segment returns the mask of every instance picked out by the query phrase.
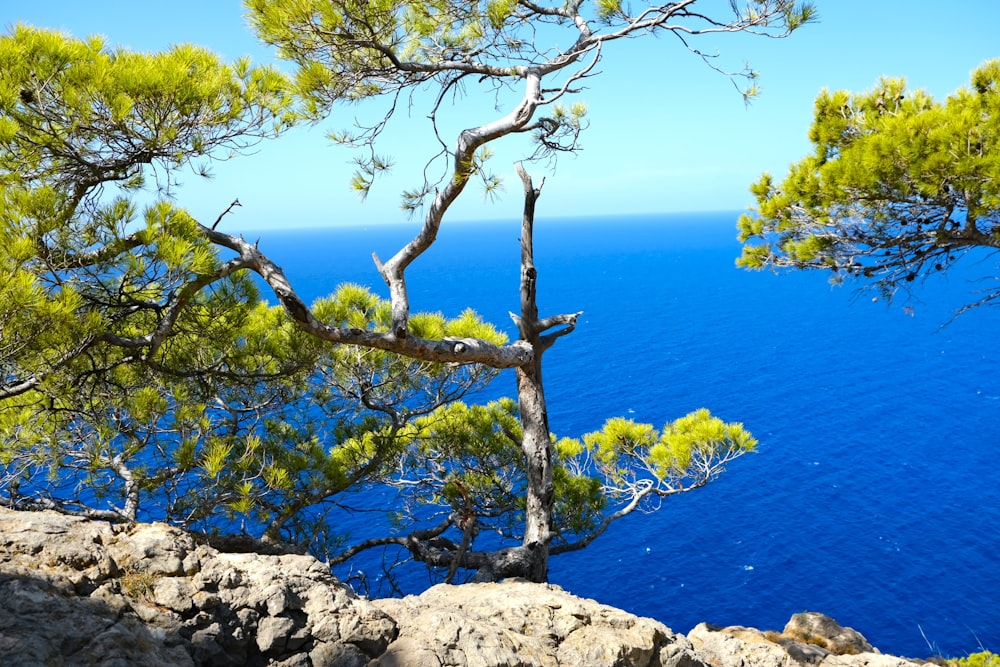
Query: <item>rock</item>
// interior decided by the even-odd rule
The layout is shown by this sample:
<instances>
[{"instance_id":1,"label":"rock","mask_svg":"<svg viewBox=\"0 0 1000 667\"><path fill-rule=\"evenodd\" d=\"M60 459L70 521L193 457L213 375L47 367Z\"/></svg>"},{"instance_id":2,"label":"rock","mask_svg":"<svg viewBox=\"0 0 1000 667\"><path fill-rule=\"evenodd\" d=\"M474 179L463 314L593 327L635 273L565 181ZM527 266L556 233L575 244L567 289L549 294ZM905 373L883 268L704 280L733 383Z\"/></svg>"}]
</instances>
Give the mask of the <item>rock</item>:
<instances>
[{"instance_id":1,"label":"rock","mask_svg":"<svg viewBox=\"0 0 1000 667\"><path fill-rule=\"evenodd\" d=\"M824 667L917 667L919 663L899 657L882 655L857 631L841 626L830 617L814 612L793 615L782 633L768 632L737 626L721 628L702 623L688 633L688 638L698 653L710 667L784 667L795 664Z\"/></svg>"},{"instance_id":2,"label":"rock","mask_svg":"<svg viewBox=\"0 0 1000 667\"><path fill-rule=\"evenodd\" d=\"M295 622L292 618L285 616L268 616L259 621L256 634L256 642L259 649L262 653L279 654L283 652L295 628Z\"/></svg>"},{"instance_id":3,"label":"rock","mask_svg":"<svg viewBox=\"0 0 1000 667\"><path fill-rule=\"evenodd\" d=\"M465 665L487 667L787 667L797 665L825 667L916 667L911 661L878 653L861 634L819 613L796 614L781 633L742 627L719 628L701 624L684 637L656 621L571 595L559 587L516 580L456 586L438 585L418 596L370 601L359 598L314 558L269 547L264 554L246 551L247 541L212 541L216 545L235 544L239 552L226 552L166 524L142 524L125 527L47 512L23 513L0 508L0 666L93 665L178 667L244 665L251 667L437 667Z\"/></svg>"},{"instance_id":4,"label":"rock","mask_svg":"<svg viewBox=\"0 0 1000 667\"><path fill-rule=\"evenodd\" d=\"M100 581L116 573L116 567L104 545L114 536L109 524L47 512L17 512L5 510L0 512L0 566L4 573L40 576L51 582L62 581L80 588L80 593L90 593Z\"/></svg>"},{"instance_id":5,"label":"rock","mask_svg":"<svg viewBox=\"0 0 1000 667\"><path fill-rule=\"evenodd\" d=\"M124 530L110 525L48 512L22 513L0 508L0 664L6 666L61 665L264 665L309 666L363 664L379 656L397 635L395 622L366 601L358 598L314 558L298 555L227 554L198 542L189 534L164 524L139 524Z\"/></svg>"},{"instance_id":6,"label":"rock","mask_svg":"<svg viewBox=\"0 0 1000 667\"><path fill-rule=\"evenodd\" d=\"M150 575L172 577L192 574L198 570L198 558L193 537L166 524L155 523L151 524L137 524L115 534L113 538L106 543L108 554L118 567L124 570L146 573Z\"/></svg>"},{"instance_id":7,"label":"rock","mask_svg":"<svg viewBox=\"0 0 1000 667\"><path fill-rule=\"evenodd\" d=\"M862 634L853 629L840 626L835 620L823 614L816 612L804 612L793 615L784 629L783 635L798 642L809 644L814 644L826 649L830 652L841 655L877 652Z\"/></svg>"},{"instance_id":8,"label":"rock","mask_svg":"<svg viewBox=\"0 0 1000 667\"><path fill-rule=\"evenodd\" d=\"M637 617L614 608L574 596L555 586L508 579L501 583L468 584L460 586L437 585L420 595L397 599L376 600L372 603L396 621L400 634L374 664L383 667L416 667L446 665L542 667L568 665L620 667L630 666L703 667L687 639L654 620Z\"/></svg>"},{"instance_id":9,"label":"rock","mask_svg":"<svg viewBox=\"0 0 1000 667\"><path fill-rule=\"evenodd\" d=\"M149 627L133 615L120 615L101 600L77 595L72 590L56 586L42 578L3 572L0 576L0 663L8 667L30 667L48 665L125 665L145 664L189 667L195 664L188 652L154 627Z\"/></svg>"},{"instance_id":10,"label":"rock","mask_svg":"<svg viewBox=\"0 0 1000 667\"><path fill-rule=\"evenodd\" d=\"M698 653L710 667L784 667L793 664L787 651L779 644L769 641L761 631L739 626L720 628L702 623L691 630L687 636Z\"/></svg>"}]
</instances>

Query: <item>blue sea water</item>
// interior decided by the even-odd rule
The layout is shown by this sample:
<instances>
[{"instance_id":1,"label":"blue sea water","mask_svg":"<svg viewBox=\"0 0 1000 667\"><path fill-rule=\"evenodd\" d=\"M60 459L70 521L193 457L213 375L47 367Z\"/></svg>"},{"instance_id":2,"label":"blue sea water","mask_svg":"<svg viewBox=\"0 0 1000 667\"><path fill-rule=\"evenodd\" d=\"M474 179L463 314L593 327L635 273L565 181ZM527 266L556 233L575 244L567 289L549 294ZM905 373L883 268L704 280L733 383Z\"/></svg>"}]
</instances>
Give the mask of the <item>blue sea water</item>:
<instances>
[{"instance_id":1,"label":"blue sea water","mask_svg":"<svg viewBox=\"0 0 1000 667\"><path fill-rule=\"evenodd\" d=\"M1000 442L1000 309L979 308L950 322L954 309L974 298L974 277L997 274L988 258L916 287L912 301L888 303L845 287L832 288L820 273L776 274L736 270L735 213L537 220L536 258L541 316L584 310L576 332L559 340L544 360L551 427L558 435L580 436L616 414L659 425L703 406L727 421L742 421L760 441L759 452L739 459L710 487L670 499L656 514L627 516L585 551L553 558L550 579L573 593L655 618L684 633L700 621L780 630L794 612L819 610L862 632L881 651L911 656L960 655L987 648L1000 652L1000 501L997 446ZM434 248L408 270L413 309L457 314L468 306L515 335L507 313L518 309L519 220L445 225ZM341 281L361 282L385 292L370 255L390 256L416 230L413 225L261 233L260 248L279 262L306 300L330 292ZM490 391L514 396L513 375L502 376Z\"/></svg>"}]
</instances>

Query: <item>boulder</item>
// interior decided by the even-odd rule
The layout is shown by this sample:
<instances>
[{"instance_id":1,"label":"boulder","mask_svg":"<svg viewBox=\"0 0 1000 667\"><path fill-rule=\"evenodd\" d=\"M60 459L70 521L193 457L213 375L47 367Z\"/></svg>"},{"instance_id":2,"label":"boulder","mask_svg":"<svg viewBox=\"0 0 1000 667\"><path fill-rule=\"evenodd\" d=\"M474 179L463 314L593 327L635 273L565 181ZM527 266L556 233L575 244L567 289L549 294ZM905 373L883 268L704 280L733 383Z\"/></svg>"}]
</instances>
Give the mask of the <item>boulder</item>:
<instances>
[{"instance_id":1,"label":"boulder","mask_svg":"<svg viewBox=\"0 0 1000 667\"><path fill-rule=\"evenodd\" d=\"M670 667L704 667L687 639L654 620L635 616L614 608L574 596L553 585L535 584L520 580L507 580L501 583L468 584L460 586L437 585L420 595L397 599L376 600L372 603L396 621L400 633L374 665L382 667L426 667L442 665L533 667L553 667L559 665L585 665L595 667L655 666Z\"/></svg>"},{"instance_id":2,"label":"boulder","mask_svg":"<svg viewBox=\"0 0 1000 667\"><path fill-rule=\"evenodd\" d=\"M844 627L828 616L815 612L795 614L781 633L737 626L722 628L703 623L692 629L687 635L698 655L711 667L786 667L794 664L824 667L917 667L920 663L903 658L881 654L856 630Z\"/></svg>"},{"instance_id":3,"label":"boulder","mask_svg":"<svg viewBox=\"0 0 1000 667\"><path fill-rule=\"evenodd\" d=\"M841 626L832 618L824 614L816 612L804 612L793 615L782 632L785 637L798 642L817 645L835 654L847 655L878 652L860 633L851 628L845 628Z\"/></svg>"}]
</instances>

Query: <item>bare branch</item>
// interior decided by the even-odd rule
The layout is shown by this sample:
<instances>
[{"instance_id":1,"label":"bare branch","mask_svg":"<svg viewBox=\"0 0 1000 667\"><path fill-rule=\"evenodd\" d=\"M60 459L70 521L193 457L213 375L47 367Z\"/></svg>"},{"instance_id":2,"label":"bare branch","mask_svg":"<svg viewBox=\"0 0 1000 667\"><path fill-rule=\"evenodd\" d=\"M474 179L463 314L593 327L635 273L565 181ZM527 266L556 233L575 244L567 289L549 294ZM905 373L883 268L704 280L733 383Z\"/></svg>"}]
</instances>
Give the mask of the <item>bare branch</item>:
<instances>
[{"instance_id":1,"label":"bare branch","mask_svg":"<svg viewBox=\"0 0 1000 667\"><path fill-rule=\"evenodd\" d=\"M218 278L239 268L252 270L260 275L268 284L286 311L300 329L322 340L335 343L344 343L383 350L426 361L461 363L479 363L496 368L513 368L529 362L534 357L531 347L519 340L506 346L498 346L480 339L460 338L448 338L441 340L431 340L408 336L398 336L396 330L384 333L361 329L332 327L319 321L301 299L278 266L261 252L256 245L242 239L200 225L201 232L211 241L238 253L238 257L231 260L212 276L204 276L191 283L178 300ZM150 345L163 338L159 335L169 330L169 324L162 324L155 333L140 340Z\"/></svg>"},{"instance_id":2,"label":"bare branch","mask_svg":"<svg viewBox=\"0 0 1000 667\"><path fill-rule=\"evenodd\" d=\"M234 199L234 200L218 217L211 227L212 230L215 230L225 215L226 215L235 207L241 205L238 199Z\"/></svg>"}]
</instances>

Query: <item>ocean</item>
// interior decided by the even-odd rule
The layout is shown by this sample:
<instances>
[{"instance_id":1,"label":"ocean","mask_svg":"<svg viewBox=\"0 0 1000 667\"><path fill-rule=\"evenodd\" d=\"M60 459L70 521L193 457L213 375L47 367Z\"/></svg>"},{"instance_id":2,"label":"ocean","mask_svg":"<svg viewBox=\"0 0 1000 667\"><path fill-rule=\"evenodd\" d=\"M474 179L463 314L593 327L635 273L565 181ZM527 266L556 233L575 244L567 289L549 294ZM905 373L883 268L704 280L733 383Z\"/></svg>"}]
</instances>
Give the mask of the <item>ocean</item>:
<instances>
[{"instance_id":1,"label":"ocean","mask_svg":"<svg viewBox=\"0 0 1000 667\"><path fill-rule=\"evenodd\" d=\"M949 273L915 286L912 299L887 302L848 286L833 288L819 272L775 274L736 269L735 212L536 220L536 258L540 315L584 311L575 332L560 339L544 358L550 426L557 435L577 436L600 427L608 416L624 416L658 426L703 406L727 421L741 421L760 441L758 453L742 457L709 487L669 499L657 513L627 516L584 551L552 558L549 579L571 592L659 620L681 633L702 622L780 630L794 612L820 611L857 630L883 652L916 657L1000 650L1000 497L997 460L1000 431L1000 359L995 342L1000 326L1000 308L979 308L953 319L954 311L986 285L975 279L998 274L993 259L973 257ZM469 306L516 338L508 312L518 310L519 219L504 222L444 224L435 246L408 270L412 308L456 315ZM370 253L386 258L417 229L415 224L259 232L261 249L278 262L306 300L331 292L339 282L359 282L385 294ZM481 399L515 394L513 373L502 375Z\"/></svg>"}]
</instances>

